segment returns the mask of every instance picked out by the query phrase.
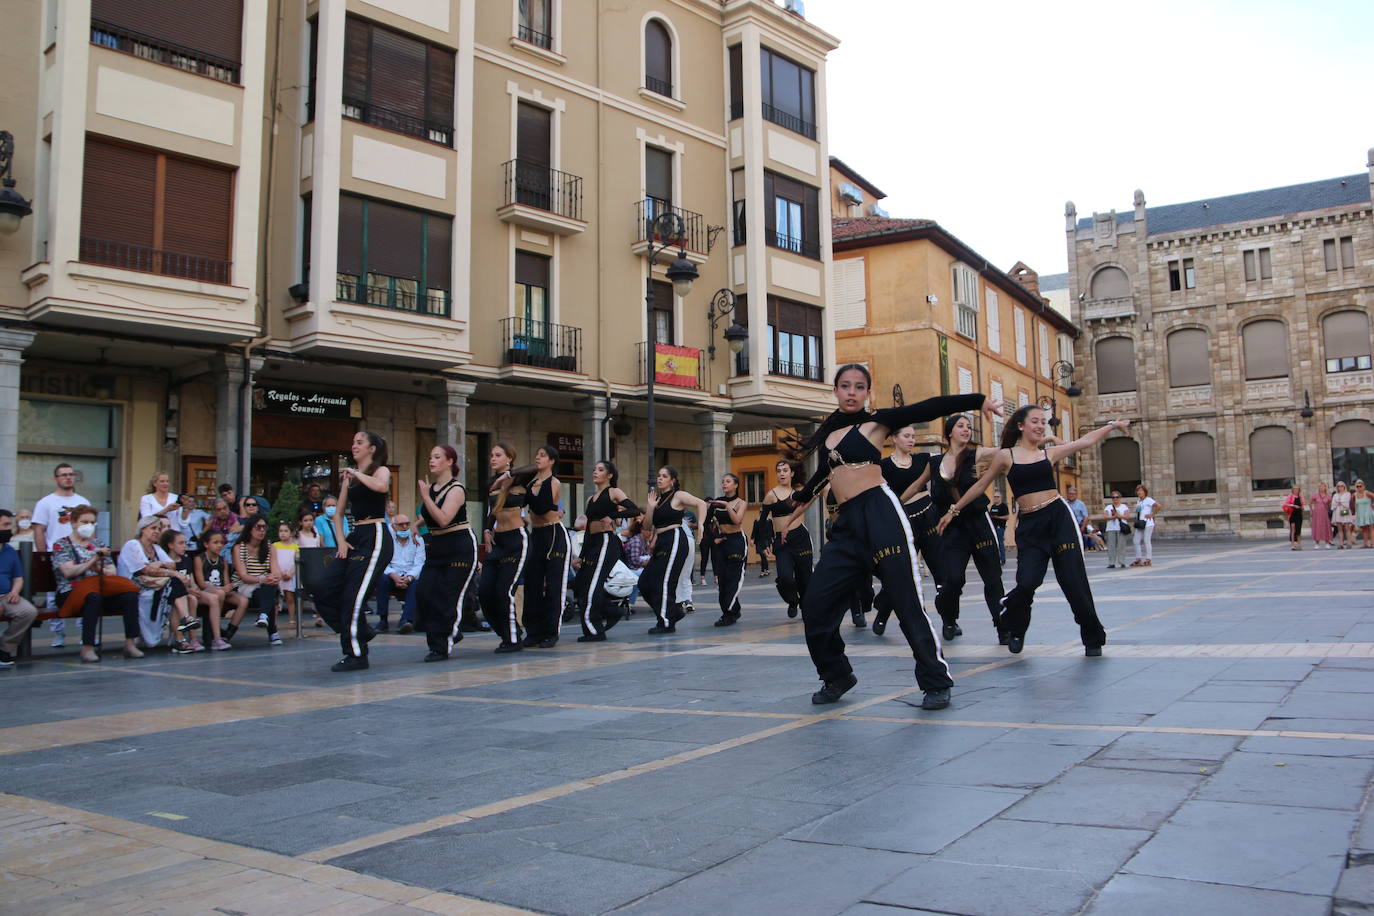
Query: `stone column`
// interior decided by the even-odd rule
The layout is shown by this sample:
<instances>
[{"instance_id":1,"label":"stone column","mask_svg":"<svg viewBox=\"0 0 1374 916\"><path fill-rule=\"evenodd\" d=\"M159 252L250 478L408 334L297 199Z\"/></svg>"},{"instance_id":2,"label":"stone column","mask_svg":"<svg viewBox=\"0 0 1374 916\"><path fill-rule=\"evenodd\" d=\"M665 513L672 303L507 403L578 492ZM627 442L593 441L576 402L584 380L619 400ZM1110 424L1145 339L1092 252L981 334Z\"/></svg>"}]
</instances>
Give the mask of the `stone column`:
<instances>
[{"instance_id":1,"label":"stone column","mask_svg":"<svg viewBox=\"0 0 1374 916\"><path fill-rule=\"evenodd\" d=\"M606 419L617 406L617 401L601 396L590 396L579 400L575 403L580 412L583 443L583 484L587 493L595 492L591 477L596 461L609 458L609 441L603 438L609 435ZM621 484L622 488L626 488L627 482L622 473Z\"/></svg>"},{"instance_id":2,"label":"stone column","mask_svg":"<svg viewBox=\"0 0 1374 916\"><path fill-rule=\"evenodd\" d=\"M807 527L811 531L816 554L813 558L813 563L818 559L820 548L825 539L825 501L823 496L816 499L807 510L804 521ZM800 484L805 483L815 471L821 458L820 449L805 462L801 477L796 483ZM799 441L805 441L818 429L818 423L801 423L796 425L796 433Z\"/></svg>"},{"instance_id":3,"label":"stone column","mask_svg":"<svg viewBox=\"0 0 1374 916\"><path fill-rule=\"evenodd\" d=\"M237 353L225 351L215 358L214 385L216 393L216 415L215 434L218 483L228 482L234 485L236 493L242 494L248 481L247 468L251 451L251 414L244 410L244 404L251 395L243 388L249 374L243 357Z\"/></svg>"},{"instance_id":4,"label":"stone column","mask_svg":"<svg viewBox=\"0 0 1374 916\"><path fill-rule=\"evenodd\" d=\"M452 445L461 457L465 453L465 435L467 430L466 415L470 397L475 391L476 383L459 379L447 379L436 385L435 397L439 400L436 406L436 443Z\"/></svg>"},{"instance_id":5,"label":"stone column","mask_svg":"<svg viewBox=\"0 0 1374 916\"><path fill-rule=\"evenodd\" d=\"M33 342L37 332L23 328L10 327L0 329L0 506L17 512L15 501L16 495L20 381L24 350Z\"/></svg>"},{"instance_id":6,"label":"stone column","mask_svg":"<svg viewBox=\"0 0 1374 916\"><path fill-rule=\"evenodd\" d=\"M696 415L696 420L701 432L702 454L703 492L697 495L708 499L720 492L720 479L730 468L730 454L727 427L733 415L729 413L707 411Z\"/></svg>"}]
</instances>

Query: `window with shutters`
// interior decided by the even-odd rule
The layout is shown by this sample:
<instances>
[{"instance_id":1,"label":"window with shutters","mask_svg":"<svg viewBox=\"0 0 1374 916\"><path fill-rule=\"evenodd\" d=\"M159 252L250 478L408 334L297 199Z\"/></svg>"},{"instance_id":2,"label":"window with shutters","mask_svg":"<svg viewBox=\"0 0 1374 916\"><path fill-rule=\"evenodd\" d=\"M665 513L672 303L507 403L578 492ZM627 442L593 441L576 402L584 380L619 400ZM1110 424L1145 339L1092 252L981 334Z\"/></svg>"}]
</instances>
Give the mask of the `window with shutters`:
<instances>
[{"instance_id":1,"label":"window with shutters","mask_svg":"<svg viewBox=\"0 0 1374 916\"><path fill-rule=\"evenodd\" d=\"M1200 328L1183 328L1170 333L1166 339L1168 356L1169 387L1186 387L1210 384L1210 357L1207 331Z\"/></svg>"},{"instance_id":2,"label":"window with shutters","mask_svg":"<svg viewBox=\"0 0 1374 916\"><path fill-rule=\"evenodd\" d=\"M449 317L451 301L452 218L403 207L390 203L341 193L339 203L338 248L336 299L440 317Z\"/></svg>"},{"instance_id":3,"label":"window with shutters","mask_svg":"<svg viewBox=\"0 0 1374 916\"><path fill-rule=\"evenodd\" d=\"M1103 482L1103 496L1108 497L1113 490L1125 493L1134 493L1135 489L1141 482L1141 462L1139 445L1135 440L1127 437L1114 437L1103 441L1101 449L1101 459Z\"/></svg>"},{"instance_id":4,"label":"window with shutters","mask_svg":"<svg viewBox=\"0 0 1374 916\"><path fill-rule=\"evenodd\" d=\"M673 88L674 54L672 34L665 22L657 18L651 18L645 23L644 38L644 88L652 93L669 98L674 98Z\"/></svg>"},{"instance_id":5,"label":"window with shutters","mask_svg":"<svg viewBox=\"0 0 1374 916\"><path fill-rule=\"evenodd\" d=\"M730 103L729 119L734 120L742 118L744 114L744 103L742 49L742 45L732 45L728 50L728 56Z\"/></svg>"},{"instance_id":6,"label":"window with shutters","mask_svg":"<svg viewBox=\"0 0 1374 916\"><path fill-rule=\"evenodd\" d=\"M1133 339L1119 336L1104 338L1096 343L1095 354L1099 394L1135 391L1137 386L1134 358L1134 344Z\"/></svg>"},{"instance_id":7,"label":"window with shutters","mask_svg":"<svg viewBox=\"0 0 1374 916\"><path fill-rule=\"evenodd\" d=\"M648 203L646 210L646 220L651 222L658 215L672 208L674 179L674 154L667 150L646 146L644 152L645 173L644 178L646 196Z\"/></svg>"},{"instance_id":8,"label":"window with shutters","mask_svg":"<svg viewBox=\"0 0 1374 916\"><path fill-rule=\"evenodd\" d=\"M1286 327L1283 322L1275 319L1265 319L1248 323L1242 327L1242 340L1246 380L1253 380L1285 377L1289 375L1289 354Z\"/></svg>"},{"instance_id":9,"label":"window with shutters","mask_svg":"<svg viewBox=\"0 0 1374 916\"><path fill-rule=\"evenodd\" d=\"M831 306L834 330L841 330L863 328L867 323L865 272L865 259L861 257L836 260L832 263L832 287Z\"/></svg>"},{"instance_id":10,"label":"window with shutters","mask_svg":"<svg viewBox=\"0 0 1374 916\"><path fill-rule=\"evenodd\" d=\"M733 245L737 246L745 244L747 240L746 224L747 202L745 188L745 173L743 169L736 169L731 172L732 195Z\"/></svg>"},{"instance_id":11,"label":"window with shutters","mask_svg":"<svg viewBox=\"0 0 1374 916\"><path fill-rule=\"evenodd\" d=\"M992 380L990 383L990 389L989 393L992 400L1000 403L1004 398L1004 388L1003 383L999 380ZM1000 418L994 416L993 423L993 444L1000 443L1001 436L1004 425L1004 421Z\"/></svg>"},{"instance_id":12,"label":"window with shutters","mask_svg":"<svg viewBox=\"0 0 1374 916\"><path fill-rule=\"evenodd\" d=\"M814 140L817 135L815 121L815 75L813 71L765 47L761 51L761 75L762 113L764 119Z\"/></svg>"},{"instance_id":13,"label":"window with shutters","mask_svg":"<svg viewBox=\"0 0 1374 916\"><path fill-rule=\"evenodd\" d=\"M1051 364L1052 360L1049 342L1049 334L1048 327L1043 324L1037 324L1038 344L1039 370L1042 377L1051 378Z\"/></svg>"},{"instance_id":14,"label":"window with shutters","mask_svg":"<svg viewBox=\"0 0 1374 916\"><path fill-rule=\"evenodd\" d=\"M655 343L664 344L675 344L675 293L671 283L658 280L652 280L653 296L652 318L654 323Z\"/></svg>"},{"instance_id":15,"label":"window with shutters","mask_svg":"<svg viewBox=\"0 0 1374 916\"><path fill-rule=\"evenodd\" d=\"M1177 437L1174 442L1174 463L1176 494L1187 495L1213 493L1217 492L1214 442L1211 436L1204 432L1188 432Z\"/></svg>"},{"instance_id":16,"label":"window with shutters","mask_svg":"<svg viewBox=\"0 0 1374 916\"><path fill-rule=\"evenodd\" d=\"M510 361L514 363L543 365L543 359L549 356L551 309L550 285L551 259L539 254L518 250L515 254L514 297L514 324L511 343Z\"/></svg>"},{"instance_id":17,"label":"window with shutters","mask_svg":"<svg viewBox=\"0 0 1374 916\"><path fill-rule=\"evenodd\" d=\"M242 40L242 0L90 0L91 42L96 45L225 82L239 83Z\"/></svg>"},{"instance_id":18,"label":"window with shutters","mask_svg":"<svg viewBox=\"0 0 1374 916\"><path fill-rule=\"evenodd\" d=\"M231 283L231 241L234 171L221 166L176 157L154 150L125 146L90 137L86 140L81 219L80 261L219 284Z\"/></svg>"},{"instance_id":19,"label":"window with shutters","mask_svg":"<svg viewBox=\"0 0 1374 916\"><path fill-rule=\"evenodd\" d=\"M770 246L815 259L820 259L819 204L819 189L765 170L764 183L767 211L766 242Z\"/></svg>"},{"instance_id":20,"label":"window with shutters","mask_svg":"<svg viewBox=\"0 0 1374 916\"><path fill-rule=\"evenodd\" d=\"M1286 428L1275 426L1257 428L1250 436L1251 480L1252 490L1265 490L1286 489L1292 487L1295 477L1295 464L1292 432Z\"/></svg>"},{"instance_id":21,"label":"window with shutters","mask_svg":"<svg viewBox=\"0 0 1374 916\"><path fill-rule=\"evenodd\" d=\"M1090 282L1090 296L1094 299L1106 299L1127 297L1131 295L1131 288L1129 279L1124 270L1115 266L1104 266L1093 275Z\"/></svg>"},{"instance_id":22,"label":"window with shutters","mask_svg":"<svg viewBox=\"0 0 1374 916\"><path fill-rule=\"evenodd\" d=\"M964 264L955 264L952 268L951 282L956 313L956 331L959 335L973 340L977 339L977 321L979 309L979 288L977 273Z\"/></svg>"},{"instance_id":23,"label":"window with shutters","mask_svg":"<svg viewBox=\"0 0 1374 916\"><path fill-rule=\"evenodd\" d=\"M1264 280L1272 279L1273 275L1271 249L1266 247L1242 251L1244 278L1247 283L1257 283Z\"/></svg>"},{"instance_id":24,"label":"window with shutters","mask_svg":"<svg viewBox=\"0 0 1374 916\"><path fill-rule=\"evenodd\" d=\"M343 97L343 117L447 146L452 146L455 79L453 51L351 16L345 26Z\"/></svg>"},{"instance_id":25,"label":"window with shutters","mask_svg":"<svg viewBox=\"0 0 1374 916\"><path fill-rule=\"evenodd\" d=\"M768 326L767 341L769 370L771 374L821 381L824 377L821 343L822 337L822 309L804 304L770 296L768 300Z\"/></svg>"},{"instance_id":26,"label":"window with shutters","mask_svg":"<svg viewBox=\"0 0 1374 916\"><path fill-rule=\"evenodd\" d=\"M744 493L746 501L750 504L761 504L766 493L765 478L765 471L747 471L743 473L744 483Z\"/></svg>"},{"instance_id":27,"label":"window with shutters","mask_svg":"<svg viewBox=\"0 0 1374 916\"><path fill-rule=\"evenodd\" d=\"M1370 321L1367 313L1359 310L1344 310L1327 315L1322 321L1325 364L1327 373L1358 371L1371 369L1371 348Z\"/></svg>"},{"instance_id":28,"label":"window with shutters","mask_svg":"<svg viewBox=\"0 0 1374 916\"><path fill-rule=\"evenodd\" d=\"M1167 264L1170 292L1189 290L1196 288L1196 280L1194 264L1194 260L1190 258L1169 260Z\"/></svg>"},{"instance_id":29,"label":"window with shutters","mask_svg":"<svg viewBox=\"0 0 1374 916\"><path fill-rule=\"evenodd\" d=\"M1013 306L1015 355L1017 362L1023 366L1028 365L1025 314L1023 309Z\"/></svg>"},{"instance_id":30,"label":"window with shutters","mask_svg":"<svg viewBox=\"0 0 1374 916\"><path fill-rule=\"evenodd\" d=\"M997 291L990 288L985 291L986 303L986 310L987 344L990 350L995 353L1001 353L1000 324L1000 304Z\"/></svg>"},{"instance_id":31,"label":"window with shutters","mask_svg":"<svg viewBox=\"0 0 1374 916\"><path fill-rule=\"evenodd\" d=\"M1057 337L1058 359L1072 366L1074 355L1073 340L1068 334L1059 334ZM1062 374L1057 381L1062 381L1063 377Z\"/></svg>"},{"instance_id":32,"label":"window with shutters","mask_svg":"<svg viewBox=\"0 0 1374 916\"><path fill-rule=\"evenodd\" d=\"M543 106L521 101L517 104L516 157L513 173L515 202L551 212L561 206L566 210L568 201L563 192L561 182L556 192L554 181L555 173L551 167L552 161L553 111Z\"/></svg>"},{"instance_id":33,"label":"window with shutters","mask_svg":"<svg viewBox=\"0 0 1374 916\"><path fill-rule=\"evenodd\" d=\"M312 17L307 21L308 35L307 83L305 123L313 122L315 117L318 61L318 17Z\"/></svg>"},{"instance_id":34,"label":"window with shutters","mask_svg":"<svg viewBox=\"0 0 1374 916\"><path fill-rule=\"evenodd\" d=\"M555 0L517 0L518 19L517 37L521 40L548 50L554 50L554 28L553 24Z\"/></svg>"},{"instance_id":35,"label":"window with shutters","mask_svg":"<svg viewBox=\"0 0 1374 916\"><path fill-rule=\"evenodd\" d=\"M1345 236L1333 239L1327 239L1323 241L1324 264L1326 272L1340 272L1354 269L1353 236Z\"/></svg>"},{"instance_id":36,"label":"window with shutters","mask_svg":"<svg viewBox=\"0 0 1374 916\"><path fill-rule=\"evenodd\" d=\"M1346 420L1334 425L1331 430L1331 456L1333 480L1343 481L1352 488L1356 480L1374 481L1374 423L1367 420Z\"/></svg>"},{"instance_id":37,"label":"window with shutters","mask_svg":"<svg viewBox=\"0 0 1374 916\"><path fill-rule=\"evenodd\" d=\"M733 376L748 375L750 371L748 346L746 346L738 353L732 354ZM737 294L736 299L736 305L733 315L736 321L743 327L749 329L749 318L748 297L744 294Z\"/></svg>"},{"instance_id":38,"label":"window with shutters","mask_svg":"<svg viewBox=\"0 0 1374 916\"><path fill-rule=\"evenodd\" d=\"M1030 393L1023 389L1019 389L1018 392L1017 404L1018 408L1029 405L1030 401Z\"/></svg>"}]
</instances>

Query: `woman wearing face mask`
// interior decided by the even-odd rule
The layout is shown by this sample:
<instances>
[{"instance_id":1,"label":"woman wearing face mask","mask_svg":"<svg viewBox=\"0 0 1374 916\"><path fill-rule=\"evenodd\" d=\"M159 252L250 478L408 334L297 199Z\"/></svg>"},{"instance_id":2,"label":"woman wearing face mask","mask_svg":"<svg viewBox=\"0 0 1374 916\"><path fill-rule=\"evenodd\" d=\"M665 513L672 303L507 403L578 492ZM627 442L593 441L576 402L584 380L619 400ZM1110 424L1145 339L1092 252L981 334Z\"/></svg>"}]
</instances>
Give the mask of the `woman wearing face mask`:
<instances>
[{"instance_id":1,"label":"woman wearing face mask","mask_svg":"<svg viewBox=\"0 0 1374 916\"><path fill-rule=\"evenodd\" d=\"M792 619L797 616L811 578L813 549L811 537L799 514L793 519L799 466L786 459L777 461L775 468L779 483L766 494L760 514L770 518L774 534L771 547L776 567L775 587L787 606L787 616Z\"/></svg>"},{"instance_id":2,"label":"woman wearing face mask","mask_svg":"<svg viewBox=\"0 0 1374 916\"><path fill-rule=\"evenodd\" d=\"M326 565L315 598L318 613L340 635L343 657L330 668L337 673L369 668L367 644L376 634L363 613L364 602L375 590L377 578L390 560L394 547L383 516L390 487L390 471L386 465L387 445L383 437L372 431L360 431L354 435L350 448L354 465L341 471L342 494L331 520L337 547L335 561ZM354 518L353 531L345 536L343 517L351 506Z\"/></svg>"},{"instance_id":3,"label":"woman wearing face mask","mask_svg":"<svg viewBox=\"0 0 1374 916\"><path fill-rule=\"evenodd\" d=\"M885 483L900 497L914 538L913 547L918 550L933 578L937 604L942 582L942 542L936 530L938 518L927 488L930 477L930 469L935 457L927 453L915 452L916 433L913 427L906 426L892 433L894 449L880 464ZM886 592L880 592L873 601L877 611L871 630L876 635L882 635L893 610L890 597Z\"/></svg>"},{"instance_id":4,"label":"woman wearing face mask","mask_svg":"<svg viewBox=\"0 0 1374 916\"><path fill-rule=\"evenodd\" d=\"M32 511L25 509L20 509L17 513L15 523L15 530L10 543L16 545L20 543L34 543L34 534L32 530Z\"/></svg>"},{"instance_id":5,"label":"woman wearing face mask","mask_svg":"<svg viewBox=\"0 0 1374 916\"><path fill-rule=\"evenodd\" d=\"M987 471L947 511L939 524L944 530L1002 473L1018 503L1016 586L1003 599L998 627L1007 633L1010 653L1021 653L1030 621L1033 597L1052 561L1057 580L1073 612L1087 657L1101 656L1107 636L1096 612L1086 571L1080 528L1067 504L1059 494L1054 475L1054 463L1064 457L1097 445L1115 430L1128 428L1128 420L1116 420L1077 440L1045 448L1047 421L1043 409L1029 404L1017 410L1005 425L998 452L991 458Z\"/></svg>"},{"instance_id":6,"label":"woman wearing face mask","mask_svg":"<svg viewBox=\"0 0 1374 916\"><path fill-rule=\"evenodd\" d=\"M621 519L633 519L641 513L618 486L618 470L611 461L601 460L593 467L592 480L595 491L588 499L585 511L586 524L577 576L574 585L575 600L580 609L583 635L578 638L579 642L605 641L608 630L622 619L622 610L610 601L604 587L605 581L623 554L623 546L616 530Z\"/></svg>"},{"instance_id":7,"label":"woman wearing face mask","mask_svg":"<svg viewBox=\"0 0 1374 916\"><path fill-rule=\"evenodd\" d=\"M682 527L685 510L692 509L700 520L706 517L706 503L682 489L676 469L665 465L658 470L655 490L650 492L645 512L653 532L647 536L651 559L640 579L640 589L657 617L657 624L647 631L651 636L675 632L675 623L686 615L676 598L681 575L690 575L693 554L689 537Z\"/></svg>"},{"instance_id":8,"label":"woman wearing face mask","mask_svg":"<svg viewBox=\"0 0 1374 916\"><path fill-rule=\"evenodd\" d=\"M933 398L914 404L868 412L865 407L873 383L866 367L851 363L836 370L833 389L837 408L806 442L807 452L820 454L819 469L798 495L799 504L788 522L800 517L807 504L817 497L827 479L838 506L837 517L802 605L808 648L823 685L811 698L814 705L834 703L857 684L838 631L856 584L876 573L892 603L915 659L917 684L924 693L922 709L940 709L949 705L953 681L932 624L922 607L910 525L898 497L886 486L879 466L882 456L879 447L894 430L957 410L982 409L990 416L1000 415L1000 405L976 394Z\"/></svg>"},{"instance_id":9,"label":"woman wearing face mask","mask_svg":"<svg viewBox=\"0 0 1374 916\"><path fill-rule=\"evenodd\" d=\"M453 646L463 638L459 625L461 609L476 573L477 541L468 519L465 488L457 481L458 455L454 446L440 445L431 450L428 467L434 482L425 479L418 482L422 516L428 529L425 563L416 586L418 624L426 634L429 651L424 662L439 662L448 659Z\"/></svg>"},{"instance_id":10,"label":"woman wearing face mask","mask_svg":"<svg viewBox=\"0 0 1374 916\"><path fill-rule=\"evenodd\" d=\"M718 627L731 626L741 618L741 607L739 599L743 584L747 558L747 542L742 531L743 518L747 505L740 495L740 478L732 473L727 473L721 477L722 495L710 501L708 505L716 535L713 545L713 565L718 581L719 602L721 617L713 624Z\"/></svg>"},{"instance_id":11,"label":"woman wearing face mask","mask_svg":"<svg viewBox=\"0 0 1374 916\"><path fill-rule=\"evenodd\" d=\"M100 658L95 649L96 632L103 613L116 612L123 618L125 638L124 652L125 658L142 658L143 654L137 647L135 639L139 634L138 605L138 587L125 578L120 582L129 589L119 594L102 594L103 588L96 587L75 601L73 593L75 587L81 580L102 576L108 578L118 575L109 548L95 538L98 513L95 508L85 505L72 509L69 516L73 527L70 535L53 544L52 565L56 573L58 597L64 616L75 616L78 612L82 618L82 644L80 658L82 663L99 663Z\"/></svg>"}]
</instances>

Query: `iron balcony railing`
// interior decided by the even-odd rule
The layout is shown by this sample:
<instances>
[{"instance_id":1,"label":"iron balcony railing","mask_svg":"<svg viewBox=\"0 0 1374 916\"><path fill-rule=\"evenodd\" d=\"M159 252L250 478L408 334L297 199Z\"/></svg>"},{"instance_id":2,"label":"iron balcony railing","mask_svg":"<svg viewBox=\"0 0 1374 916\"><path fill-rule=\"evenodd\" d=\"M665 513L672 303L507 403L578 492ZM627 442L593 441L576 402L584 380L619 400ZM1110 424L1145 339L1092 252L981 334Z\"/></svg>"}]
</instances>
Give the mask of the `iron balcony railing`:
<instances>
[{"instance_id":1,"label":"iron balcony railing","mask_svg":"<svg viewBox=\"0 0 1374 916\"><path fill-rule=\"evenodd\" d=\"M358 276L339 273L336 282L336 299L429 316L446 318L450 316L451 293L441 290L430 290L422 294L418 289L418 282L412 279L369 273L366 282L362 282Z\"/></svg>"},{"instance_id":2,"label":"iron balcony railing","mask_svg":"<svg viewBox=\"0 0 1374 916\"><path fill-rule=\"evenodd\" d=\"M343 117L446 146L453 147L453 124L435 121L396 111L363 101L344 97L342 108Z\"/></svg>"},{"instance_id":3,"label":"iron balcony railing","mask_svg":"<svg viewBox=\"0 0 1374 916\"><path fill-rule=\"evenodd\" d=\"M241 63L233 61L97 20L91 20L91 42L96 45L225 82L238 84Z\"/></svg>"},{"instance_id":4,"label":"iron balcony railing","mask_svg":"<svg viewBox=\"0 0 1374 916\"><path fill-rule=\"evenodd\" d=\"M520 160L510 160L503 164L504 178L504 192L503 205L519 204L529 206L562 216L582 220L582 181L580 177L553 169L542 163Z\"/></svg>"},{"instance_id":5,"label":"iron balcony railing","mask_svg":"<svg viewBox=\"0 0 1374 916\"><path fill-rule=\"evenodd\" d=\"M702 350L659 343L657 346L659 354L666 356L667 365L655 377L655 385L665 385L698 390L705 390L705 356ZM636 343L639 367L639 376L641 383L647 384L648 379L649 363L645 357L647 350L647 340ZM695 366L690 365L694 361Z\"/></svg>"},{"instance_id":6,"label":"iron balcony railing","mask_svg":"<svg viewBox=\"0 0 1374 916\"><path fill-rule=\"evenodd\" d=\"M770 228L766 234L767 241L771 247L796 253L812 259L820 259L820 254L819 244L815 241L793 236L786 232Z\"/></svg>"},{"instance_id":7,"label":"iron balcony railing","mask_svg":"<svg viewBox=\"0 0 1374 916\"><path fill-rule=\"evenodd\" d=\"M644 242L652 240L656 245L668 244L699 253L706 251L703 227L704 217L699 213L672 206L670 202L654 197L647 197L636 204L638 232L637 241ZM654 223L658 216L665 212L674 212L682 219L683 229L682 235L674 238L668 238L654 231Z\"/></svg>"},{"instance_id":8,"label":"iron balcony railing","mask_svg":"<svg viewBox=\"0 0 1374 916\"><path fill-rule=\"evenodd\" d=\"M814 140L817 136L817 129L815 124L777 108L765 102L762 106L762 112L764 119Z\"/></svg>"},{"instance_id":9,"label":"iron balcony railing","mask_svg":"<svg viewBox=\"0 0 1374 916\"><path fill-rule=\"evenodd\" d=\"M518 39L551 51L553 44L553 36L523 23L518 26Z\"/></svg>"},{"instance_id":10,"label":"iron balcony railing","mask_svg":"<svg viewBox=\"0 0 1374 916\"><path fill-rule=\"evenodd\" d=\"M79 258L82 262L218 284L229 284L231 275L231 262L226 259L219 259L89 237L80 237Z\"/></svg>"},{"instance_id":11,"label":"iron balcony railing","mask_svg":"<svg viewBox=\"0 0 1374 916\"><path fill-rule=\"evenodd\" d=\"M805 363L779 360L769 356L768 363L770 374L804 379L819 382L824 380L824 368L819 365L809 365Z\"/></svg>"},{"instance_id":12,"label":"iron balcony railing","mask_svg":"<svg viewBox=\"0 0 1374 916\"><path fill-rule=\"evenodd\" d=\"M581 372L581 328L519 317L509 317L500 321L503 358L503 365L521 365L572 372Z\"/></svg>"},{"instance_id":13,"label":"iron balcony railing","mask_svg":"<svg viewBox=\"0 0 1374 916\"><path fill-rule=\"evenodd\" d=\"M652 76L646 75L644 88L651 92L667 98L673 98L673 87L671 81L660 79Z\"/></svg>"}]
</instances>

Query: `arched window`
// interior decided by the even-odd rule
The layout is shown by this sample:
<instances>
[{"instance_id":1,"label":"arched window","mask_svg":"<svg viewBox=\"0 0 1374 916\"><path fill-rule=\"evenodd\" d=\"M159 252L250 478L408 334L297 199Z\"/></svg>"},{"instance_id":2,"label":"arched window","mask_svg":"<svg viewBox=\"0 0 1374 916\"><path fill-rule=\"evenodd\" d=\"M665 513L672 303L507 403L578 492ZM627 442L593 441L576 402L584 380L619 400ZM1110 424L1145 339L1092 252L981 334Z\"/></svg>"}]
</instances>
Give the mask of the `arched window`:
<instances>
[{"instance_id":1,"label":"arched window","mask_svg":"<svg viewBox=\"0 0 1374 916\"><path fill-rule=\"evenodd\" d=\"M1212 437L1204 432L1188 432L1177 437L1174 442L1174 457L1176 490L1178 494L1216 493L1215 449Z\"/></svg>"},{"instance_id":2,"label":"arched window","mask_svg":"<svg viewBox=\"0 0 1374 916\"><path fill-rule=\"evenodd\" d=\"M1242 329L1242 338L1246 380L1252 380L1287 377L1289 373L1289 355L1287 331L1283 322L1275 319L1263 319L1246 324Z\"/></svg>"},{"instance_id":3,"label":"arched window","mask_svg":"<svg viewBox=\"0 0 1374 916\"><path fill-rule=\"evenodd\" d=\"M1137 388L1134 354L1134 344L1133 339L1119 336L1104 338L1096 343L1095 354L1099 394L1133 391Z\"/></svg>"},{"instance_id":4,"label":"arched window","mask_svg":"<svg viewBox=\"0 0 1374 916\"><path fill-rule=\"evenodd\" d=\"M1292 433L1286 428L1274 426L1257 428L1250 436L1251 470L1252 490L1286 489L1293 485L1295 476L1295 465Z\"/></svg>"},{"instance_id":5,"label":"arched window","mask_svg":"<svg viewBox=\"0 0 1374 916\"><path fill-rule=\"evenodd\" d=\"M657 19L651 19L645 24L644 45L644 55L645 89L668 98L673 98L673 44L670 32L664 23Z\"/></svg>"},{"instance_id":6,"label":"arched window","mask_svg":"<svg viewBox=\"0 0 1374 916\"><path fill-rule=\"evenodd\" d=\"M1331 432L1333 476L1335 480L1343 480L1351 487L1357 478L1364 480L1368 487L1374 480L1374 423L1364 420L1348 420L1335 425Z\"/></svg>"},{"instance_id":7,"label":"arched window","mask_svg":"<svg viewBox=\"0 0 1374 916\"><path fill-rule=\"evenodd\" d=\"M1183 387L1210 384L1210 369L1207 332L1199 328L1184 328L1170 333L1167 338L1170 387Z\"/></svg>"},{"instance_id":8,"label":"arched window","mask_svg":"<svg viewBox=\"0 0 1374 916\"><path fill-rule=\"evenodd\" d=\"M1103 497L1110 496L1111 490L1118 490L1124 495L1133 495L1136 486L1141 483L1141 466L1139 445L1135 440L1124 437L1107 439L1103 444L1101 452L1103 475Z\"/></svg>"},{"instance_id":9,"label":"arched window","mask_svg":"<svg viewBox=\"0 0 1374 916\"><path fill-rule=\"evenodd\" d=\"M1362 310L1344 310L1329 314L1322 321L1325 363L1327 373L1366 370L1371 369L1371 349L1370 326L1368 315Z\"/></svg>"},{"instance_id":10,"label":"arched window","mask_svg":"<svg viewBox=\"0 0 1374 916\"><path fill-rule=\"evenodd\" d=\"M1091 298L1097 299L1126 297L1131 295L1130 281L1125 271L1118 267L1112 266L1107 266L1102 268L1093 275L1090 285L1090 291Z\"/></svg>"}]
</instances>

